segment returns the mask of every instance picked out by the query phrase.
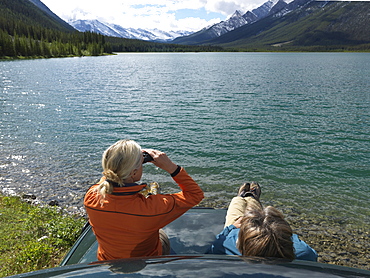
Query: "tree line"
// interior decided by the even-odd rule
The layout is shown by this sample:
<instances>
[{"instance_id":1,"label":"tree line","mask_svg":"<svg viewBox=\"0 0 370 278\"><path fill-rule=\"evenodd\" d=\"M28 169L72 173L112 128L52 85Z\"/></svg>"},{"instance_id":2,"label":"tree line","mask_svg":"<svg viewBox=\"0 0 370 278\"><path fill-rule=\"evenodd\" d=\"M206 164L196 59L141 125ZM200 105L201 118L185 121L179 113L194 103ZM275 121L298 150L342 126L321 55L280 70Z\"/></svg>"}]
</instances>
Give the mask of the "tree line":
<instances>
[{"instance_id":1,"label":"tree line","mask_svg":"<svg viewBox=\"0 0 370 278\"><path fill-rule=\"evenodd\" d=\"M132 39L126 39L114 37L105 37L106 41L111 48L113 52L216 52L225 51L222 47L206 45L201 46L189 45L183 45L167 43L159 43L140 40Z\"/></svg>"},{"instance_id":2,"label":"tree line","mask_svg":"<svg viewBox=\"0 0 370 278\"><path fill-rule=\"evenodd\" d=\"M0 58L13 57L57 57L80 56L95 56L117 52L174 52L197 51L221 51L221 48L208 46L189 46L159 43L128 39L111 37L107 37L100 34L89 32L80 32L67 25L68 27L62 25L41 11L33 4L27 0L0 0Z\"/></svg>"},{"instance_id":3,"label":"tree line","mask_svg":"<svg viewBox=\"0 0 370 278\"><path fill-rule=\"evenodd\" d=\"M83 33L76 31L71 27L70 28L62 25L43 12L28 0L0 0L0 57L59 57L70 56L99 55L112 52L110 45L105 42L104 36L92 33Z\"/></svg>"},{"instance_id":4,"label":"tree line","mask_svg":"<svg viewBox=\"0 0 370 278\"><path fill-rule=\"evenodd\" d=\"M46 28L37 24L30 25L21 20L17 20L6 14L1 11L0 22L0 57L59 57L72 56L95 55L101 55L104 53L111 53L112 50L109 44L105 42L104 36L90 32L82 33L77 31L73 32L63 31Z\"/></svg>"},{"instance_id":5,"label":"tree line","mask_svg":"<svg viewBox=\"0 0 370 278\"><path fill-rule=\"evenodd\" d=\"M104 37L100 35L91 33L82 33L77 36L70 34L66 37L71 39L70 40L66 39L64 35L51 40L49 37L42 37L39 39L35 39L29 35L19 34L16 32L12 35L0 29L0 57L49 57L84 56L94 56L101 55L104 53L111 53L112 51L108 43L104 43Z\"/></svg>"}]
</instances>

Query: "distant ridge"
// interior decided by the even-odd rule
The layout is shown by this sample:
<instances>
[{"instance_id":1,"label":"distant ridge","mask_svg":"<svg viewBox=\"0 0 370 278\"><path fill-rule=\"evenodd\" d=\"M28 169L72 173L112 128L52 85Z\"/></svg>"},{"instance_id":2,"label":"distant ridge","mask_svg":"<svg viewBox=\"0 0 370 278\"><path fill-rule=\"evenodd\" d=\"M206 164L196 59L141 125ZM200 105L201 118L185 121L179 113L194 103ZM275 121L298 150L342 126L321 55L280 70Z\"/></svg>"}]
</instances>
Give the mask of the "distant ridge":
<instances>
[{"instance_id":1,"label":"distant ridge","mask_svg":"<svg viewBox=\"0 0 370 278\"><path fill-rule=\"evenodd\" d=\"M293 50L298 48L308 50L319 50L340 49L344 47L352 47L356 46L356 50L370 50L370 3L366 2L328 1L302 0L296 0L288 4L279 1L272 7L267 16L250 24L246 24L222 35L211 39L200 39L199 32L187 37L175 39L174 43L201 45L215 45L227 48L246 49L250 50L265 49L275 49L278 47L282 49Z\"/></svg>"},{"instance_id":2,"label":"distant ridge","mask_svg":"<svg viewBox=\"0 0 370 278\"><path fill-rule=\"evenodd\" d=\"M241 11L235 11L233 15L226 20L203 29L188 36L177 38L172 42L182 44L201 44L206 41L219 37L242 26L251 24L269 15L276 5L280 9L288 5L282 0L269 0L257 8L247 12L243 14Z\"/></svg>"},{"instance_id":3,"label":"distant ridge","mask_svg":"<svg viewBox=\"0 0 370 278\"><path fill-rule=\"evenodd\" d=\"M220 51L221 47L201 46L187 46L161 43L105 36L94 32L80 32L60 19L39 1L21 0L0 0L0 59L13 59L29 57L34 58L68 57L75 56L96 56L110 54L114 52L201 52Z\"/></svg>"},{"instance_id":4,"label":"distant ridge","mask_svg":"<svg viewBox=\"0 0 370 278\"><path fill-rule=\"evenodd\" d=\"M210 42L212 44L234 47L249 46L269 46L284 43L284 47L295 46L293 47L325 46L330 48L330 46L352 46L370 43L370 18L368 15L370 12L370 7L369 3L363 2L325 2L301 0L295 0L286 7L278 12L263 19L249 26L244 26L229 33Z\"/></svg>"},{"instance_id":5,"label":"distant ridge","mask_svg":"<svg viewBox=\"0 0 370 278\"><path fill-rule=\"evenodd\" d=\"M148 41L159 42L167 42L171 41L175 38L181 36L185 36L190 34L193 32L185 31L174 31L168 32L156 29L147 30L143 29L127 28L123 28L122 26L115 24L105 23L98 20L73 20L68 23L73 26L77 31L84 32L88 31L108 36L124 38L132 39L136 39Z\"/></svg>"}]
</instances>

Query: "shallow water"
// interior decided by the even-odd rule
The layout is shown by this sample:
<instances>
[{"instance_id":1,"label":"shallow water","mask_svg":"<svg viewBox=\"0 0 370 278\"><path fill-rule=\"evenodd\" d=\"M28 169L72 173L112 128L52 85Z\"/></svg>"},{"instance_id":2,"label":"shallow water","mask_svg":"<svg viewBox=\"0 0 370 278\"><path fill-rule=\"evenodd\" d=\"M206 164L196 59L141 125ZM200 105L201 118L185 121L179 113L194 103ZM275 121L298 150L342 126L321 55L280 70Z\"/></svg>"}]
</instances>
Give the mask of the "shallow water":
<instances>
[{"instance_id":1,"label":"shallow water","mask_svg":"<svg viewBox=\"0 0 370 278\"><path fill-rule=\"evenodd\" d=\"M292 206L303 215L326 217L339 223L370 226L370 136L370 54L362 53L137 53L112 56L14 61L0 61L1 104L0 159L0 189L5 192L30 193L45 201L56 200L70 210L81 210L85 190L98 179L101 173L100 158L103 151L117 140L125 138L135 139L143 148L156 148L164 151L177 163L183 166L201 186L210 200L219 200L226 205L242 182L254 180L263 184L263 201L281 206ZM152 165L145 165L143 181L158 181L164 192L173 192L176 188L168 176Z\"/></svg>"}]
</instances>

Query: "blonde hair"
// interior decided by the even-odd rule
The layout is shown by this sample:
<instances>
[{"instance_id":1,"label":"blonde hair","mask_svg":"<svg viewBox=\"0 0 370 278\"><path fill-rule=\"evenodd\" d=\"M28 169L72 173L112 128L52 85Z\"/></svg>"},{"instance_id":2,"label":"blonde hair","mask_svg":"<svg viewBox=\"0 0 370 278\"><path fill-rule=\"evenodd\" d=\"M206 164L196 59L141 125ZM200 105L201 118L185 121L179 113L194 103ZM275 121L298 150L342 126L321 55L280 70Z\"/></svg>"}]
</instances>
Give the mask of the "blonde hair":
<instances>
[{"instance_id":1,"label":"blonde hair","mask_svg":"<svg viewBox=\"0 0 370 278\"><path fill-rule=\"evenodd\" d=\"M295 258L292 239L291 240L292 230L282 213L272 206L269 206L264 209L258 209L250 207L247 207L245 215L242 220L238 238L237 247L244 256L271 257L284 258L292 260Z\"/></svg>"},{"instance_id":2,"label":"blonde hair","mask_svg":"<svg viewBox=\"0 0 370 278\"><path fill-rule=\"evenodd\" d=\"M102 157L102 161L103 175L105 176L106 180L100 183L96 190L100 198L101 205L103 205L107 194L111 194L113 191L113 186L111 182L117 183L121 186L125 185L123 181L129 177L133 169L138 169L142 163L142 153L140 145L135 142L134 140L121 140L117 142L104 151Z\"/></svg>"}]
</instances>

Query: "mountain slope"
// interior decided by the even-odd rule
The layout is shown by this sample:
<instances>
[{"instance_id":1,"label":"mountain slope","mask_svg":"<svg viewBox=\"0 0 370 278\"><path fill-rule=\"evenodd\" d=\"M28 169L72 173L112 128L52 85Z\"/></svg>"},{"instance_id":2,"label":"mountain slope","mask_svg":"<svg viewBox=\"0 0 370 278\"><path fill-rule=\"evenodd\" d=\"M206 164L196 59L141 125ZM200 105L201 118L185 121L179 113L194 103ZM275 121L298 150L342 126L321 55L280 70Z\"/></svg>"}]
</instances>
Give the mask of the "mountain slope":
<instances>
[{"instance_id":1,"label":"mountain slope","mask_svg":"<svg viewBox=\"0 0 370 278\"><path fill-rule=\"evenodd\" d=\"M268 49L272 46L279 47L289 50L289 47L330 46L352 46L370 43L370 16L370 3L366 2L344 2L305 0L295 0L287 5L279 11L251 24L245 25L216 38L210 39L201 43L205 45L217 45L227 48L248 49ZM368 49L369 45L364 48Z\"/></svg>"},{"instance_id":2,"label":"mountain slope","mask_svg":"<svg viewBox=\"0 0 370 278\"><path fill-rule=\"evenodd\" d=\"M251 24L269 15L276 5L280 11L287 4L282 0L269 0L259 7L251 11L249 11L244 14L238 10L231 16L226 20L203 29L195 33L188 36L176 38L173 42L181 44L200 44L204 42L221 36L235 29L245 25Z\"/></svg>"},{"instance_id":3,"label":"mountain slope","mask_svg":"<svg viewBox=\"0 0 370 278\"><path fill-rule=\"evenodd\" d=\"M0 58L6 58L31 57L35 58L76 56L99 55L112 52L111 45L105 43L104 37L101 35L88 33L86 34L80 33L50 12L44 5L38 1L32 2L28 0L0 0Z\"/></svg>"},{"instance_id":4,"label":"mountain slope","mask_svg":"<svg viewBox=\"0 0 370 278\"><path fill-rule=\"evenodd\" d=\"M72 27L62 20L55 15L52 18L44 9L42 10L35 4L43 4L36 0L31 1L29 0L0 0L0 18L3 22L2 21L2 27L0 24L0 30L5 25L14 24L12 23L18 21L25 25L32 26L38 26L43 28L47 28L55 30L67 32L71 32L75 31Z\"/></svg>"},{"instance_id":5,"label":"mountain slope","mask_svg":"<svg viewBox=\"0 0 370 278\"><path fill-rule=\"evenodd\" d=\"M74 31L74 28L55 14L44 4L39 0L28 0L32 3L54 20L59 24L65 28L71 31Z\"/></svg>"},{"instance_id":6,"label":"mountain slope","mask_svg":"<svg viewBox=\"0 0 370 278\"><path fill-rule=\"evenodd\" d=\"M333 45L354 45L370 43L370 20L368 15L370 12L370 3L362 2L323 2L303 0L297 0L291 3L291 10L288 8L248 26L244 26L213 40L207 43L221 45L225 47L246 47L256 45L264 46L285 43L296 46Z\"/></svg>"}]
</instances>

